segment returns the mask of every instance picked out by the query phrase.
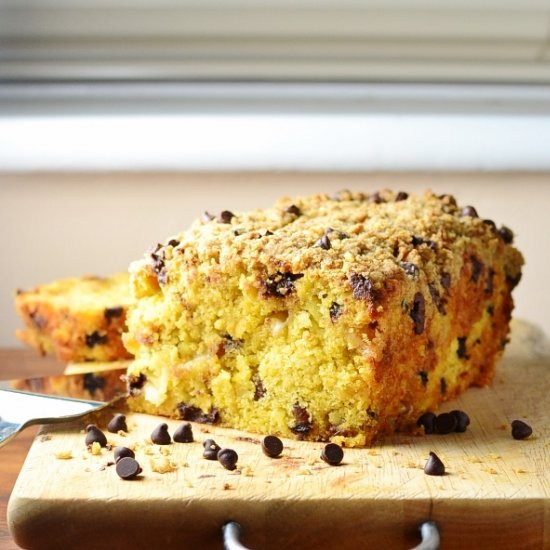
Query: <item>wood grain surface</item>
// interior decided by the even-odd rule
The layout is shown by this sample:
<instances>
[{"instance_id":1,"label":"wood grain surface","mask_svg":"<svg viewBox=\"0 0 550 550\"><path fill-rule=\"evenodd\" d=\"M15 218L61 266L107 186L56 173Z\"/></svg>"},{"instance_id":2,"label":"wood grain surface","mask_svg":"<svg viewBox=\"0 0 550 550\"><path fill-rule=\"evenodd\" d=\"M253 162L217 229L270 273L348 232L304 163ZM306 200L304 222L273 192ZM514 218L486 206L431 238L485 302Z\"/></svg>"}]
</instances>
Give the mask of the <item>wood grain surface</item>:
<instances>
[{"instance_id":1,"label":"wood grain surface","mask_svg":"<svg viewBox=\"0 0 550 550\"><path fill-rule=\"evenodd\" d=\"M286 440L282 458L270 459L261 452L261 436L194 424L195 443L154 446L147 441L155 425L167 421L171 433L179 422L146 415L129 415L128 435L108 434L113 445L134 446L144 473L134 481L121 481L111 464L113 453L104 449L99 456L87 452L81 426L47 427L34 442L11 497L9 509L10 524L18 544L28 549L71 548L220 548L220 527L228 519L238 520L244 528L243 542L254 549L287 548L410 548L419 542L417 526L429 518L440 524L443 548L486 548L513 549L550 547L550 399L550 360L543 356L547 349L527 330L520 326L490 388L472 389L442 410L462 409L472 417L467 432L442 435L389 437L370 449L346 449L343 464L333 468L319 459L323 444ZM238 470L228 472L218 462L202 459L202 440L212 436L222 447L231 447L239 453ZM422 469L431 450L437 453L446 465L446 476L428 477ZM519 418L533 425L534 435L522 442L511 438L510 422ZM56 459L56 454L69 452L70 460ZM109 417L96 420L103 427ZM63 529L52 529L51 525L63 525ZM174 469L163 474L155 470Z\"/></svg>"}]
</instances>

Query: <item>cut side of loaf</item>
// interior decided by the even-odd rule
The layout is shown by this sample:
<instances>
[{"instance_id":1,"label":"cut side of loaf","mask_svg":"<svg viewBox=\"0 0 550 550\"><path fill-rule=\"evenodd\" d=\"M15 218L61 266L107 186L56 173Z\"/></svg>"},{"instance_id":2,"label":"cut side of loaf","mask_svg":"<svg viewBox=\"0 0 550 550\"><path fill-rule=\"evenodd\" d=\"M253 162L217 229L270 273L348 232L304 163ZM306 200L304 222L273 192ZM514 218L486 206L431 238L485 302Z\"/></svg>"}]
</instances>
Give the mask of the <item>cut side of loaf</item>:
<instances>
[{"instance_id":1,"label":"cut side of loaf","mask_svg":"<svg viewBox=\"0 0 550 550\"><path fill-rule=\"evenodd\" d=\"M25 328L16 332L17 337L43 354L52 353L62 362L112 361L127 359L131 357L122 342L122 334L126 327L126 312L130 302L129 277L126 272L105 277L89 276L68 278L41 285L26 291L18 290L15 297L15 309L24 322Z\"/></svg>"},{"instance_id":2,"label":"cut side of loaf","mask_svg":"<svg viewBox=\"0 0 550 550\"><path fill-rule=\"evenodd\" d=\"M127 372L133 410L232 427L259 433L360 446L369 444L378 436L415 426L418 417L473 385L488 385L507 339L513 303L510 290L519 282L523 258L512 245L513 232L478 217L473 207L459 208L451 195L437 196L430 192L420 196L384 191L371 194L343 192L334 197L319 195L279 201L273 208L245 213L223 212L217 217L206 214L188 230L157 246L131 267L131 288L135 303L130 307L125 345L135 357Z\"/></svg>"}]
</instances>

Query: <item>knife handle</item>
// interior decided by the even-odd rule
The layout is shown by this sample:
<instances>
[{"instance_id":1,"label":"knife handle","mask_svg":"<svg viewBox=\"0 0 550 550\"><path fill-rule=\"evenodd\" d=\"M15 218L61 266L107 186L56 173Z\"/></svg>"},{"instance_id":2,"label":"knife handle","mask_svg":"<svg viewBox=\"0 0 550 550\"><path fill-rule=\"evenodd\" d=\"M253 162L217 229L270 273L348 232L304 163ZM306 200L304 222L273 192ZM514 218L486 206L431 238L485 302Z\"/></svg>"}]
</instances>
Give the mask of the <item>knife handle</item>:
<instances>
[{"instance_id":1,"label":"knife handle","mask_svg":"<svg viewBox=\"0 0 550 550\"><path fill-rule=\"evenodd\" d=\"M439 531L435 522L431 521L427 521L421 524L419 528L422 540L420 544L410 550L438 550L440 546L440 538ZM241 526L237 522L229 521L223 525L222 529L224 546L224 550L251 550L241 544L239 540L241 531Z\"/></svg>"}]
</instances>

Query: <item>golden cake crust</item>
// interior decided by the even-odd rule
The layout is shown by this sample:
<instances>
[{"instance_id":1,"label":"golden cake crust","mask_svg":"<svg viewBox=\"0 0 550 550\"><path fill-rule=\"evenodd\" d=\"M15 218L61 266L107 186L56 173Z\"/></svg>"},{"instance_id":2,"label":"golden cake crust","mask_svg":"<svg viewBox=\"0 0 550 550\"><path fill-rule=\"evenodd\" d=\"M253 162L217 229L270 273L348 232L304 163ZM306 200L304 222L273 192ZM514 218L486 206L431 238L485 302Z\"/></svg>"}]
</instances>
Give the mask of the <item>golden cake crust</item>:
<instances>
[{"instance_id":1,"label":"golden cake crust","mask_svg":"<svg viewBox=\"0 0 550 550\"><path fill-rule=\"evenodd\" d=\"M52 352L62 362L110 361L127 359L131 357L124 347L121 336L126 326L126 313L130 300L128 273L121 273L106 277L88 276L68 278L41 285L26 291L18 290L15 297L15 307L26 327L16 332L17 337L43 354Z\"/></svg>"},{"instance_id":2,"label":"golden cake crust","mask_svg":"<svg viewBox=\"0 0 550 550\"><path fill-rule=\"evenodd\" d=\"M226 211L215 217L207 214L184 232L151 250L144 259L131 265L131 287L136 304L130 311L126 346L137 357L129 369L132 407L139 410L308 439L331 440L350 445L365 445L381 434L413 425L420 414L474 384L483 385L490 381L507 336L512 307L511 291L521 276L522 255L511 245L513 233L479 217L472 207L459 208L453 196L437 196L430 192L420 196L384 191L371 194L344 192L332 197L323 194L280 201L271 209L234 214Z\"/></svg>"}]
</instances>

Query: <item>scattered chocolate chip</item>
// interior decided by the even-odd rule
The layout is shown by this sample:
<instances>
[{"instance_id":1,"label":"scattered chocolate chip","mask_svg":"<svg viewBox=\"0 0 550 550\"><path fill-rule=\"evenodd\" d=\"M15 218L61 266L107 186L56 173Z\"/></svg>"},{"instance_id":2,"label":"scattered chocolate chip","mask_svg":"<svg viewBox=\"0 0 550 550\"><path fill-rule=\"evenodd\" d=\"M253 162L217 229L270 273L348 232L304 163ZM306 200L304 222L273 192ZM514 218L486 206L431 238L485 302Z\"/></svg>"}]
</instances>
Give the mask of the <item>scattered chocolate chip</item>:
<instances>
[{"instance_id":1,"label":"scattered chocolate chip","mask_svg":"<svg viewBox=\"0 0 550 550\"><path fill-rule=\"evenodd\" d=\"M168 425L165 423L161 423L155 428L151 434L151 440L154 444L161 445L167 445L171 443L171 437L168 431Z\"/></svg>"},{"instance_id":2,"label":"scattered chocolate chip","mask_svg":"<svg viewBox=\"0 0 550 550\"><path fill-rule=\"evenodd\" d=\"M432 412L428 411L423 414L419 417L417 421L417 425L424 427L425 434L431 434L435 433L435 426L436 414Z\"/></svg>"},{"instance_id":3,"label":"scattered chocolate chip","mask_svg":"<svg viewBox=\"0 0 550 550\"><path fill-rule=\"evenodd\" d=\"M352 288L353 293L353 297L360 300L367 299L371 301L375 301L377 297L377 293L370 278L366 277L361 274L356 273L352 273L349 277L349 282Z\"/></svg>"},{"instance_id":4,"label":"scattered chocolate chip","mask_svg":"<svg viewBox=\"0 0 550 550\"><path fill-rule=\"evenodd\" d=\"M409 196L410 195L406 192L400 191L396 194L395 199L396 202L406 200Z\"/></svg>"},{"instance_id":5,"label":"scattered chocolate chip","mask_svg":"<svg viewBox=\"0 0 550 550\"><path fill-rule=\"evenodd\" d=\"M122 446L118 446L113 450L114 454L115 462L118 462L120 459L128 457L131 458L135 458L135 454L134 451L129 448Z\"/></svg>"},{"instance_id":6,"label":"scattered chocolate chip","mask_svg":"<svg viewBox=\"0 0 550 550\"><path fill-rule=\"evenodd\" d=\"M112 433L117 433L120 431L128 432L125 415L121 414L116 414L107 425L107 430Z\"/></svg>"},{"instance_id":7,"label":"scattered chocolate chip","mask_svg":"<svg viewBox=\"0 0 550 550\"><path fill-rule=\"evenodd\" d=\"M284 209L284 212L290 214L297 216L301 216L302 214L302 210L301 212L300 208L293 204Z\"/></svg>"},{"instance_id":8,"label":"scattered chocolate chip","mask_svg":"<svg viewBox=\"0 0 550 550\"><path fill-rule=\"evenodd\" d=\"M323 461L332 466L336 466L340 464L343 458L344 454L342 447L335 443L328 443L324 448L320 456Z\"/></svg>"},{"instance_id":9,"label":"scattered chocolate chip","mask_svg":"<svg viewBox=\"0 0 550 550\"><path fill-rule=\"evenodd\" d=\"M86 446L92 445L95 442L99 443L101 447L107 447L107 439L104 433L94 424L91 424L86 427L86 432L85 442Z\"/></svg>"},{"instance_id":10,"label":"scattered chocolate chip","mask_svg":"<svg viewBox=\"0 0 550 550\"><path fill-rule=\"evenodd\" d=\"M494 304L489 304L486 309L487 313L491 316L495 315L494 314Z\"/></svg>"},{"instance_id":11,"label":"scattered chocolate chip","mask_svg":"<svg viewBox=\"0 0 550 550\"><path fill-rule=\"evenodd\" d=\"M291 429L292 432L298 435L303 436L309 434L313 427L311 421L309 413L306 409L302 407L297 404L294 404L292 412L294 417L297 423Z\"/></svg>"},{"instance_id":12,"label":"scattered chocolate chip","mask_svg":"<svg viewBox=\"0 0 550 550\"><path fill-rule=\"evenodd\" d=\"M386 202L382 196L381 197L380 192L377 191L369 196L368 198L368 202L370 203L379 204Z\"/></svg>"},{"instance_id":13,"label":"scattered chocolate chip","mask_svg":"<svg viewBox=\"0 0 550 550\"><path fill-rule=\"evenodd\" d=\"M298 405L300 404L295 404L292 411L295 419L296 421L301 423L308 422L310 418L307 409L306 409L302 407Z\"/></svg>"},{"instance_id":14,"label":"scattered chocolate chip","mask_svg":"<svg viewBox=\"0 0 550 550\"><path fill-rule=\"evenodd\" d=\"M417 335L424 333L425 317L425 300L421 292L417 292L414 297L413 306L411 310L410 315L413 321L414 325L414 333Z\"/></svg>"},{"instance_id":15,"label":"scattered chocolate chip","mask_svg":"<svg viewBox=\"0 0 550 550\"><path fill-rule=\"evenodd\" d=\"M342 312L342 307L339 303L333 302L330 307L329 310L330 318L332 322L334 322L341 316Z\"/></svg>"},{"instance_id":16,"label":"scattered chocolate chip","mask_svg":"<svg viewBox=\"0 0 550 550\"><path fill-rule=\"evenodd\" d=\"M473 206L466 206L464 207L463 207L460 213L460 217L464 217L468 216L474 218L478 218L478 214L476 210Z\"/></svg>"},{"instance_id":17,"label":"scattered chocolate chip","mask_svg":"<svg viewBox=\"0 0 550 550\"><path fill-rule=\"evenodd\" d=\"M190 443L194 441L192 427L190 423L181 423L176 429L173 434L173 441L180 443Z\"/></svg>"},{"instance_id":18,"label":"scattered chocolate chip","mask_svg":"<svg viewBox=\"0 0 550 550\"><path fill-rule=\"evenodd\" d=\"M267 295L275 297L284 297L286 296L295 290L294 282L303 277L303 274L295 274L288 272L277 272L268 277L265 283L266 293Z\"/></svg>"},{"instance_id":19,"label":"scattered chocolate chip","mask_svg":"<svg viewBox=\"0 0 550 550\"><path fill-rule=\"evenodd\" d=\"M97 375L93 373L85 373L83 380L83 388L91 394L91 396L94 396L96 391L101 390L105 387L106 381L104 377L100 375Z\"/></svg>"},{"instance_id":20,"label":"scattered chocolate chip","mask_svg":"<svg viewBox=\"0 0 550 550\"><path fill-rule=\"evenodd\" d=\"M425 371L419 371L418 373L420 377L422 383L425 387L427 385L429 380L428 373Z\"/></svg>"},{"instance_id":21,"label":"scattered chocolate chip","mask_svg":"<svg viewBox=\"0 0 550 550\"><path fill-rule=\"evenodd\" d=\"M276 458L280 456L283 450L283 444L281 440L277 436L271 435L267 435L262 441L262 450L265 455L271 458Z\"/></svg>"},{"instance_id":22,"label":"scattered chocolate chip","mask_svg":"<svg viewBox=\"0 0 550 550\"><path fill-rule=\"evenodd\" d=\"M474 255L471 255L470 258L472 265L471 281L476 282L478 281L481 274L484 268L484 264Z\"/></svg>"},{"instance_id":23,"label":"scattered chocolate chip","mask_svg":"<svg viewBox=\"0 0 550 550\"><path fill-rule=\"evenodd\" d=\"M485 294L489 296L492 295L494 288L494 279L495 273L493 269L489 267L486 286L484 290Z\"/></svg>"},{"instance_id":24,"label":"scattered chocolate chip","mask_svg":"<svg viewBox=\"0 0 550 550\"><path fill-rule=\"evenodd\" d=\"M430 283L428 286L431 298L439 313L443 315L447 315L446 314L445 300L441 296L435 285Z\"/></svg>"},{"instance_id":25,"label":"scattered chocolate chip","mask_svg":"<svg viewBox=\"0 0 550 550\"><path fill-rule=\"evenodd\" d=\"M256 402L266 395L266 390L263 384L263 380L258 376L254 378L254 394L253 398Z\"/></svg>"},{"instance_id":26,"label":"scattered chocolate chip","mask_svg":"<svg viewBox=\"0 0 550 550\"><path fill-rule=\"evenodd\" d=\"M451 287L451 277L450 273L445 272L441 274L441 276L440 281L442 286L447 290Z\"/></svg>"},{"instance_id":27,"label":"scattered chocolate chip","mask_svg":"<svg viewBox=\"0 0 550 550\"><path fill-rule=\"evenodd\" d=\"M230 224L232 220L235 216L232 212L225 210L220 213L220 214L218 218L218 223Z\"/></svg>"},{"instance_id":28,"label":"scattered chocolate chip","mask_svg":"<svg viewBox=\"0 0 550 550\"><path fill-rule=\"evenodd\" d=\"M130 457L124 457L117 461L116 466L116 472L118 476L122 479L127 480L133 479L142 472L142 470L138 462L134 458Z\"/></svg>"},{"instance_id":29,"label":"scattered chocolate chip","mask_svg":"<svg viewBox=\"0 0 550 550\"><path fill-rule=\"evenodd\" d=\"M265 237L274 235L274 233L272 231L268 230L267 229L264 235Z\"/></svg>"},{"instance_id":30,"label":"scattered chocolate chip","mask_svg":"<svg viewBox=\"0 0 550 550\"><path fill-rule=\"evenodd\" d=\"M145 373L139 373L139 375L131 374L127 376L127 381L128 393L132 396L139 394L139 390L141 390L147 379Z\"/></svg>"},{"instance_id":31,"label":"scattered chocolate chip","mask_svg":"<svg viewBox=\"0 0 550 550\"><path fill-rule=\"evenodd\" d=\"M121 305L116 307L112 307L106 308L104 310L104 317L108 322L115 318L119 318L123 315L124 309Z\"/></svg>"},{"instance_id":32,"label":"scattered chocolate chip","mask_svg":"<svg viewBox=\"0 0 550 550\"><path fill-rule=\"evenodd\" d=\"M470 423L470 419L468 415L464 411L458 410L454 410L449 413L454 416L456 421L455 432L462 433L466 431Z\"/></svg>"},{"instance_id":33,"label":"scattered chocolate chip","mask_svg":"<svg viewBox=\"0 0 550 550\"><path fill-rule=\"evenodd\" d=\"M532 435L532 430L531 426L520 420L514 420L511 424L512 432L512 437L517 440L522 440L527 438Z\"/></svg>"},{"instance_id":34,"label":"scattered chocolate chip","mask_svg":"<svg viewBox=\"0 0 550 550\"><path fill-rule=\"evenodd\" d=\"M498 233L503 240L506 244L512 244L514 239L514 234L512 230L505 226L502 226L498 231Z\"/></svg>"},{"instance_id":35,"label":"scattered chocolate chip","mask_svg":"<svg viewBox=\"0 0 550 550\"><path fill-rule=\"evenodd\" d=\"M415 279L419 276L420 272L420 271L417 265L413 263L409 262L400 262L400 267L404 270L406 274Z\"/></svg>"},{"instance_id":36,"label":"scattered chocolate chip","mask_svg":"<svg viewBox=\"0 0 550 550\"><path fill-rule=\"evenodd\" d=\"M100 345L105 344L108 340L108 335L102 335L97 331L95 331L90 334L86 334L85 338L86 346L93 349L96 345Z\"/></svg>"},{"instance_id":37,"label":"scattered chocolate chip","mask_svg":"<svg viewBox=\"0 0 550 550\"><path fill-rule=\"evenodd\" d=\"M315 242L314 247L318 247L324 249L322 250L327 250L331 249L332 246L330 241L327 235L325 233L320 239Z\"/></svg>"},{"instance_id":38,"label":"scattered chocolate chip","mask_svg":"<svg viewBox=\"0 0 550 550\"><path fill-rule=\"evenodd\" d=\"M309 422L304 422L302 423L298 423L292 427L290 428L293 433L300 436L304 436L310 433L312 429L312 424Z\"/></svg>"},{"instance_id":39,"label":"scattered chocolate chip","mask_svg":"<svg viewBox=\"0 0 550 550\"><path fill-rule=\"evenodd\" d=\"M440 391L441 395L444 395L446 393L447 389L447 385L446 381L444 377L443 376L440 380Z\"/></svg>"},{"instance_id":40,"label":"scattered chocolate chip","mask_svg":"<svg viewBox=\"0 0 550 550\"><path fill-rule=\"evenodd\" d=\"M415 247L419 246L423 244L427 245L429 249L436 250L437 248L437 243L434 241L430 239L425 239L424 237L418 236L413 235L412 237L411 244Z\"/></svg>"},{"instance_id":41,"label":"scattered chocolate chip","mask_svg":"<svg viewBox=\"0 0 550 550\"><path fill-rule=\"evenodd\" d=\"M458 358L463 359L469 359L469 355L467 353L466 348L466 344L467 338L466 336L464 337L458 337L457 340L458 344L457 349L457 354Z\"/></svg>"},{"instance_id":42,"label":"scattered chocolate chip","mask_svg":"<svg viewBox=\"0 0 550 550\"><path fill-rule=\"evenodd\" d=\"M445 467L443 463L440 459L433 451L428 454L430 455L425 465L424 470L425 474L435 476L441 476L445 474Z\"/></svg>"},{"instance_id":43,"label":"scattered chocolate chip","mask_svg":"<svg viewBox=\"0 0 550 550\"><path fill-rule=\"evenodd\" d=\"M217 455L221 448L216 443L213 439L206 439L203 443L203 457L208 460L217 460Z\"/></svg>"},{"instance_id":44,"label":"scattered chocolate chip","mask_svg":"<svg viewBox=\"0 0 550 550\"><path fill-rule=\"evenodd\" d=\"M224 468L228 470L235 470L238 459L238 455L236 451L228 448L225 448L218 451L217 455L217 459Z\"/></svg>"},{"instance_id":45,"label":"scattered chocolate chip","mask_svg":"<svg viewBox=\"0 0 550 550\"><path fill-rule=\"evenodd\" d=\"M157 277L159 284L166 284L167 280L168 280L167 271L165 264L165 249L162 244L158 243L150 252L152 263L153 270Z\"/></svg>"},{"instance_id":46,"label":"scattered chocolate chip","mask_svg":"<svg viewBox=\"0 0 550 550\"><path fill-rule=\"evenodd\" d=\"M179 403L176 408L181 420L206 424L217 424L220 420L218 408L212 407L208 413L205 413L201 408L183 403Z\"/></svg>"},{"instance_id":47,"label":"scattered chocolate chip","mask_svg":"<svg viewBox=\"0 0 550 550\"><path fill-rule=\"evenodd\" d=\"M441 413L436 417L434 425L435 427L435 431L440 434L448 434L456 430L457 423L457 419L453 414L449 413Z\"/></svg>"}]
</instances>

